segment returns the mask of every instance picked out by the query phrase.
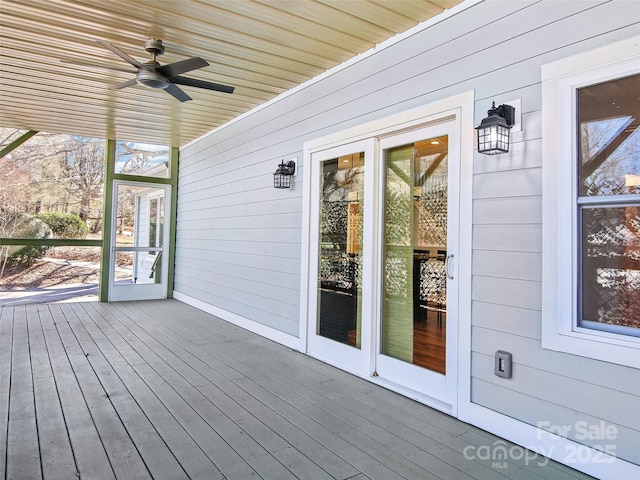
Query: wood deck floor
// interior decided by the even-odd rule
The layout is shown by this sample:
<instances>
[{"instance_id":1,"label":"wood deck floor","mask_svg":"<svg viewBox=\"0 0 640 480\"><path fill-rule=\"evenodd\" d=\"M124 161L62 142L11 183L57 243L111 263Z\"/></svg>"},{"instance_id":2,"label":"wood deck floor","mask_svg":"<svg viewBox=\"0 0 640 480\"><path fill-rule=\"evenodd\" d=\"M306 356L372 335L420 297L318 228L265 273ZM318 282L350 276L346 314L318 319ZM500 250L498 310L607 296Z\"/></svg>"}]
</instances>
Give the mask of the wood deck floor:
<instances>
[{"instance_id":1,"label":"wood deck floor","mask_svg":"<svg viewBox=\"0 0 640 480\"><path fill-rule=\"evenodd\" d=\"M554 462L540 468L536 462L508 459L508 464L494 465L491 460L470 460L468 453L479 447L490 448L498 438L401 396L222 321L175 300L142 302L42 304L1 308L0 313L0 479L209 479L374 479L535 480L588 478Z\"/></svg>"}]
</instances>

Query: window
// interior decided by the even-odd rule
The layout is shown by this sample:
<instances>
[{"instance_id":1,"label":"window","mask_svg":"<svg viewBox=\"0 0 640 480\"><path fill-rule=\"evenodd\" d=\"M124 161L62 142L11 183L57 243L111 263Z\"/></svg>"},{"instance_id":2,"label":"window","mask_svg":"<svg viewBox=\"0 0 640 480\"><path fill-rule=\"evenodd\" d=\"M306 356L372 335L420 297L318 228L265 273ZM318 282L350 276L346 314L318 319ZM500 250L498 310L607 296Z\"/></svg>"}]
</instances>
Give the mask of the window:
<instances>
[{"instance_id":1,"label":"window","mask_svg":"<svg viewBox=\"0 0 640 480\"><path fill-rule=\"evenodd\" d=\"M640 65L638 61L638 39L632 39L543 66L543 324L542 339L543 347L635 367L640 366Z\"/></svg>"},{"instance_id":2,"label":"window","mask_svg":"<svg viewBox=\"0 0 640 480\"><path fill-rule=\"evenodd\" d=\"M636 336L640 336L640 203L637 198L640 190L640 73L577 89L578 185L578 209L580 262L578 326Z\"/></svg>"}]
</instances>

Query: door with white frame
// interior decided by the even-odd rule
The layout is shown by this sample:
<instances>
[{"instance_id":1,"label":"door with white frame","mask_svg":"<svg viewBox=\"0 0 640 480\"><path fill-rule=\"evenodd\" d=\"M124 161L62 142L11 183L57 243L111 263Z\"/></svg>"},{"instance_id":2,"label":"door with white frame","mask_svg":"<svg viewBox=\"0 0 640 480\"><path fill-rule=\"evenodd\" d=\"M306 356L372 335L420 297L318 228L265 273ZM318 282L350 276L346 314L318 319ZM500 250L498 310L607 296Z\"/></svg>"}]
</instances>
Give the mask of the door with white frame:
<instances>
[{"instance_id":1,"label":"door with white frame","mask_svg":"<svg viewBox=\"0 0 640 480\"><path fill-rule=\"evenodd\" d=\"M160 299L167 297L168 259L165 250L169 243L169 228L165 220L169 218L170 185L125 181L115 181L113 191L110 262L109 260L109 301Z\"/></svg>"},{"instance_id":2,"label":"door with white frame","mask_svg":"<svg viewBox=\"0 0 640 480\"><path fill-rule=\"evenodd\" d=\"M456 279L458 242L459 141L455 119L450 116L397 134L370 137L363 140L310 152L310 236L307 350L312 355L344 369L373 379L450 413L455 412L457 359L457 318L458 288Z\"/></svg>"},{"instance_id":3,"label":"door with white frame","mask_svg":"<svg viewBox=\"0 0 640 480\"><path fill-rule=\"evenodd\" d=\"M380 298L376 329L377 346L374 372L382 380L419 394L425 402L454 413L457 396L457 379L458 289L457 274L460 159L454 120L431 126L383 138L379 142L381 171L379 185L380 210L378 220L379 269L378 284Z\"/></svg>"},{"instance_id":4,"label":"door with white frame","mask_svg":"<svg viewBox=\"0 0 640 480\"><path fill-rule=\"evenodd\" d=\"M371 284L373 250L370 242L372 221L374 212L370 186L373 182L374 162L374 142L370 139L315 152L310 157L313 182L310 189L312 201L311 215L315 220L310 222L310 243L311 259L309 267L309 305L308 352L315 356L346 370L360 373L368 370L370 365L373 328L371 320L372 290L363 286Z\"/></svg>"}]
</instances>

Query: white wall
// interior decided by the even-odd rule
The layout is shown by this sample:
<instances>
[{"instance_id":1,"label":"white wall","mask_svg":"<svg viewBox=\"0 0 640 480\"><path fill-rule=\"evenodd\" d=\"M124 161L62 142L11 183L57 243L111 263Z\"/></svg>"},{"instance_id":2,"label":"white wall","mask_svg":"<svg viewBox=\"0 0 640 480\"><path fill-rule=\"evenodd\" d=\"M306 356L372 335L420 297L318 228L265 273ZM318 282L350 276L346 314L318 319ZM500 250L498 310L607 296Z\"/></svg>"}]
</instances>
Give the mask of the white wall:
<instances>
[{"instance_id":1,"label":"white wall","mask_svg":"<svg viewBox=\"0 0 640 480\"><path fill-rule=\"evenodd\" d=\"M474 156L472 319L472 402L533 425L541 421L562 425L603 420L619 429L615 454L640 465L640 371L541 349L541 65L639 33L640 9L637 1L544 1L489 1L478 4L295 93L183 149L180 162L175 290L180 294L293 336L298 333L302 188L300 179L292 190L274 190L271 175L281 160L296 157L301 161L303 142L475 88L477 124L491 105L521 98L523 131L515 134L511 153L495 157ZM514 378L502 380L493 374L493 353L500 348L514 353Z\"/></svg>"}]
</instances>

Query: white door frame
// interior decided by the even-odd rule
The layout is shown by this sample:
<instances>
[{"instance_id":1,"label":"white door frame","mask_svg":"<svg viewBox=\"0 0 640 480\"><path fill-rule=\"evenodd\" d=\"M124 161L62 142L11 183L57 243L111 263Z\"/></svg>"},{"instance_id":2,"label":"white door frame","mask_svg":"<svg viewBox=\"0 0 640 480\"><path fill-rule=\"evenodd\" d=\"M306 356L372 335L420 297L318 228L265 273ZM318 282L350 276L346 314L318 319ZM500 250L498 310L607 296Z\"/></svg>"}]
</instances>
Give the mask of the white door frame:
<instances>
[{"instance_id":1,"label":"white door frame","mask_svg":"<svg viewBox=\"0 0 640 480\"><path fill-rule=\"evenodd\" d=\"M108 301L122 301L139 300L162 299L167 298L168 262L168 255L164 254L169 245L169 238L170 230L168 223L170 216L170 202L166 200L171 198L171 186L166 184L159 184L148 182L143 182L119 180L114 180L113 187L111 230L111 250L109 256ZM165 227L163 231L163 240L162 247L134 246L118 246L116 242L117 228L117 213L118 191L119 186L163 189L165 197L164 208ZM140 252L156 251L162 253L161 259L161 283L139 284L128 283L124 284L116 282L115 273L116 268L115 257L117 251Z\"/></svg>"},{"instance_id":2,"label":"white door frame","mask_svg":"<svg viewBox=\"0 0 640 480\"><path fill-rule=\"evenodd\" d=\"M303 168L303 178L305 191L303 210L301 264L300 337L305 342L304 349L310 355L369 380L465 420L469 418L471 361L471 285L473 145L474 131L474 91L468 91L427 105L393 115L307 142L304 146L304 166L313 166L312 156L318 152L365 140L374 141L374 163L379 164L378 139L452 118L456 124L460 163L458 235L460 239L458 257L456 264L459 290L458 300L457 365L455 400L450 409L443 404L402 386L388 382L374 375L375 369L376 343L372 334L367 344L362 339L362 349L369 348L371 353L361 363L349 366L314 353L315 346L309 340L309 330L315 327L307 320L317 316L317 301L310 301L317 293L317 267L314 268L315 277L311 275L312 266L317 263L317 251L313 248L312 225L316 224L315 234L317 239L317 199L311 192L318 177L313 168ZM379 194L365 204L365 209L379 211ZM368 246L370 252L378 252L378 232L373 232L373 243ZM363 322L372 321L377 312L363 312ZM372 290L371 305L378 306L379 292ZM373 185L378 185L378 179L373 177ZM380 273L372 270L372 278ZM375 277L370 280L375 283Z\"/></svg>"}]
</instances>

